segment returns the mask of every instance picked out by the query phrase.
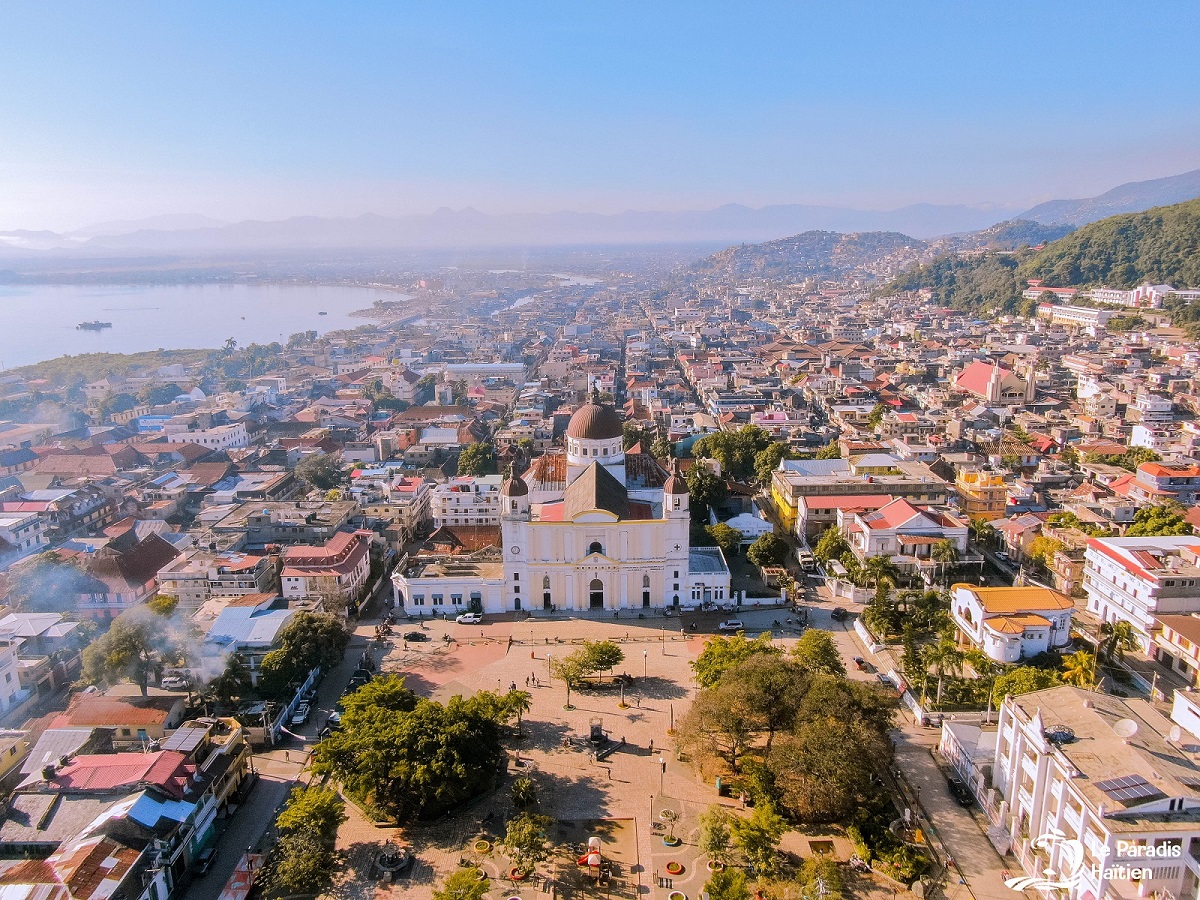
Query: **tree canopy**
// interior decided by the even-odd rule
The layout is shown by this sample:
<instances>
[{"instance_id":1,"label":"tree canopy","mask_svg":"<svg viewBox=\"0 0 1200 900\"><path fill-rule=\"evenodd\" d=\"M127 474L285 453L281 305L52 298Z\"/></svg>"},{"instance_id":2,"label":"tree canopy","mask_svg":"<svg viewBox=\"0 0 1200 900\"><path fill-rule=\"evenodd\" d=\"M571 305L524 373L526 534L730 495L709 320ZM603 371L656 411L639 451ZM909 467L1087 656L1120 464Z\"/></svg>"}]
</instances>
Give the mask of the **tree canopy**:
<instances>
[{"instance_id":1,"label":"tree canopy","mask_svg":"<svg viewBox=\"0 0 1200 900\"><path fill-rule=\"evenodd\" d=\"M295 468L295 475L314 488L321 490L329 490L338 486L342 480L342 475L340 463L332 454L312 453L303 457L297 464Z\"/></svg>"},{"instance_id":2,"label":"tree canopy","mask_svg":"<svg viewBox=\"0 0 1200 900\"><path fill-rule=\"evenodd\" d=\"M494 447L490 442L478 442L464 447L458 456L458 474L462 476L481 476L495 473Z\"/></svg>"},{"instance_id":3,"label":"tree canopy","mask_svg":"<svg viewBox=\"0 0 1200 900\"><path fill-rule=\"evenodd\" d=\"M1189 535L1193 533L1193 527L1185 518L1187 512L1185 508L1175 503L1164 504L1142 507L1135 512L1133 522L1127 530L1125 535L1131 537L1142 536Z\"/></svg>"},{"instance_id":4,"label":"tree canopy","mask_svg":"<svg viewBox=\"0 0 1200 900\"><path fill-rule=\"evenodd\" d=\"M266 654L260 666L260 688L268 696L282 696L292 684L303 680L313 668L330 668L341 663L350 635L338 618L325 614L299 612L278 633L278 648Z\"/></svg>"},{"instance_id":5,"label":"tree canopy","mask_svg":"<svg viewBox=\"0 0 1200 900\"><path fill-rule=\"evenodd\" d=\"M739 633L730 637L716 636L706 639L702 650L690 664L697 682L703 688L713 688L721 679L724 673L755 654L781 655L782 651L772 645L770 633L764 633L752 640Z\"/></svg>"},{"instance_id":6,"label":"tree canopy","mask_svg":"<svg viewBox=\"0 0 1200 900\"><path fill-rule=\"evenodd\" d=\"M832 675L845 675L845 669L840 653L831 632L809 628L793 646L790 654L793 661L807 672Z\"/></svg>"},{"instance_id":7,"label":"tree canopy","mask_svg":"<svg viewBox=\"0 0 1200 900\"><path fill-rule=\"evenodd\" d=\"M500 695L483 691L469 698L454 696L445 704L413 696L403 685L403 678L389 675L376 678L344 703L343 726L317 745L312 759L315 773L335 776L354 797L404 821L438 816L492 787L504 756L499 737L503 720L511 713ZM374 686L374 690L364 694L363 689Z\"/></svg>"},{"instance_id":8,"label":"tree canopy","mask_svg":"<svg viewBox=\"0 0 1200 900\"><path fill-rule=\"evenodd\" d=\"M173 618L173 606L164 614L144 605L127 610L114 619L108 631L92 642L83 652L83 679L92 684L110 684L127 681L137 684L143 696L147 696L150 680L159 678L167 665L185 664L190 641L184 625Z\"/></svg>"},{"instance_id":9,"label":"tree canopy","mask_svg":"<svg viewBox=\"0 0 1200 900\"><path fill-rule=\"evenodd\" d=\"M755 474L758 454L768 449L773 442L769 434L760 427L753 425L746 425L736 431L721 431L703 436L692 445L692 456L698 458L714 458L720 463L723 475L743 481Z\"/></svg>"},{"instance_id":10,"label":"tree canopy","mask_svg":"<svg viewBox=\"0 0 1200 900\"><path fill-rule=\"evenodd\" d=\"M781 566L788 559L789 547L787 542L773 532L768 532L759 536L750 546L747 551L747 558L756 565L762 567Z\"/></svg>"}]
</instances>

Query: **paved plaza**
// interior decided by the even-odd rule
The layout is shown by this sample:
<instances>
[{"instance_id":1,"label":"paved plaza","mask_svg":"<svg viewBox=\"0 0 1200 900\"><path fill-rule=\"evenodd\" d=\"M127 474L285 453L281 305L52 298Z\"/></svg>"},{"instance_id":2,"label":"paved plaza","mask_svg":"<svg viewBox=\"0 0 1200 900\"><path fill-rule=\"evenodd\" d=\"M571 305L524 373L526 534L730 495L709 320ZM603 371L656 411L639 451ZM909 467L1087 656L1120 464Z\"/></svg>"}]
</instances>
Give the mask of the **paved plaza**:
<instances>
[{"instance_id":1,"label":"paved plaza","mask_svg":"<svg viewBox=\"0 0 1200 900\"><path fill-rule=\"evenodd\" d=\"M532 695L532 709L522 725L523 737L509 742L510 776L496 791L443 822L401 830L376 827L354 810L339 834L339 847L347 854L348 868L332 895L341 898L426 898L446 874L463 864L477 865L493 879L490 898L545 898L552 887L558 897L667 897L673 889L695 899L709 876L704 859L697 859L698 816L714 802L738 810L739 798L718 797L714 784L701 783L687 764L676 759L668 730L687 711L695 692L690 665L722 617L715 613L639 619L489 618L483 625L467 626L448 621L402 622L386 644L370 643L383 671L404 674L413 690L440 700L482 689L505 691L514 685ZM541 811L556 818L556 855L525 883L507 880L508 864L494 846L477 853L476 840L494 843L503 835L505 821L513 812L507 785L517 776L528 775L537 783ZM623 694L619 683L606 677L604 686L571 693L569 710L564 683L548 677L552 660L572 652L585 640L617 641L626 658L614 671L632 678ZM418 861L396 884L381 883L370 870L376 849L388 839L412 845ZM786 836L783 848L801 857L827 851L844 862L853 851L850 842L836 830L817 839L793 833ZM749 633L771 629L786 649L800 634L786 609L742 611ZM613 863L611 875L602 885L576 862L592 836L601 838L605 858ZM601 762L593 759L587 739L595 723L622 746ZM868 877L853 880L853 896L890 897L892 886ZM405 643L400 635L420 627L431 640ZM828 613L817 609L811 624L829 628ZM374 635L373 623L363 622L357 630L361 641ZM683 842L674 848L665 843L673 834Z\"/></svg>"}]
</instances>

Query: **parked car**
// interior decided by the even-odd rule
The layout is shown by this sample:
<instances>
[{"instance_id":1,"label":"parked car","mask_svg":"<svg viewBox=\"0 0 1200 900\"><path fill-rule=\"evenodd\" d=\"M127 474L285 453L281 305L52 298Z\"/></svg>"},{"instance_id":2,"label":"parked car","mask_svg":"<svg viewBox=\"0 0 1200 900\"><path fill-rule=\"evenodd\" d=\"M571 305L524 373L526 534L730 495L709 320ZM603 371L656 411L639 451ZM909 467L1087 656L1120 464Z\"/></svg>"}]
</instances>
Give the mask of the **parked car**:
<instances>
[{"instance_id":1,"label":"parked car","mask_svg":"<svg viewBox=\"0 0 1200 900\"><path fill-rule=\"evenodd\" d=\"M859 656L853 657L853 661L857 669L866 671L867 665L863 657Z\"/></svg>"},{"instance_id":2,"label":"parked car","mask_svg":"<svg viewBox=\"0 0 1200 900\"><path fill-rule=\"evenodd\" d=\"M309 717L312 708L306 703L301 703L295 710L292 715L290 721L291 725L296 726L302 725L306 723Z\"/></svg>"},{"instance_id":3,"label":"parked car","mask_svg":"<svg viewBox=\"0 0 1200 900\"><path fill-rule=\"evenodd\" d=\"M836 621L841 621L846 618L847 612L843 607L834 607L830 614L832 619Z\"/></svg>"},{"instance_id":4,"label":"parked car","mask_svg":"<svg viewBox=\"0 0 1200 900\"><path fill-rule=\"evenodd\" d=\"M331 713L326 721L327 729L335 730L341 726L342 716L340 711L335 710L335 711Z\"/></svg>"},{"instance_id":5,"label":"parked car","mask_svg":"<svg viewBox=\"0 0 1200 900\"><path fill-rule=\"evenodd\" d=\"M895 687L895 685L891 678L885 673L879 672L876 676L880 684L887 687Z\"/></svg>"},{"instance_id":6,"label":"parked car","mask_svg":"<svg viewBox=\"0 0 1200 900\"><path fill-rule=\"evenodd\" d=\"M948 776L947 781L948 791L956 802L965 807L970 807L974 799L970 791L963 782L953 776Z\"/></svg>"},{"instance_id":7,"label":"parked car","mask_svg":"<svg viewBox=\"0 0 1200 900\"><path fill-rule=\"evenodd\" d=\"M429 636L425 633L421 631L410 631L403 634L403 640L410 642L424 642L430 640Z\"/></svg>"},{"instance_id":8,"label":"parked car","mask_svg":"<svg viewBox=\"0 0 1200 900\"><path fill-rule=\"evenodd\" d=\"M163 690L186 690L190 683L189 679L184 676L167 676L162 679L160 683Z\"/></svg>"},{"instance_id":9,"label":"parked car","mask_svg":"<svg viewBox=\"0 0 1200 900\"><path fill-rule=\"evenodd\" d=\"M745 627L743 621L739 619L731 619L721 622L718 626L718 630L724 632L731 632L744 631Z\"/></svg>"},{"instance_id":10,"label":"parked car","mask_svg":"<svg viewBox=\"0 0 1200 900\"><path fill-rule=\"evenodd\" d=\"M455 620L458 624L473 625L481 624L483 620L483 614L474 612L467 612L457 616Z\"/></svg>"}]
</instances>

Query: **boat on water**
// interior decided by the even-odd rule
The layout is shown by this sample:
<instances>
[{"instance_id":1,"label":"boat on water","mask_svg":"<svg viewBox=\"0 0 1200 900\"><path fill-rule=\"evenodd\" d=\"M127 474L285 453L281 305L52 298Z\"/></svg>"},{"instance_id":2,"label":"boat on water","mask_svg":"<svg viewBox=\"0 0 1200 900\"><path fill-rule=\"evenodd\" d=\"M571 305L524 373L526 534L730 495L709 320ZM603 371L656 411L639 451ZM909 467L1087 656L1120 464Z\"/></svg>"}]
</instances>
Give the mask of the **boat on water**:
<instances>
[{"instance_id":1,"label":"boat on water","mask_svg":"<svg viewBox=\"0 0 1200 900\"><path fill-rule=\"evenodd\" d=\"M319 311L318 315L323 316L329 315L327 311Z\"/></svg>"},{"instance_id":2,"label":"boat on water","mask_svg":"<svg viewBox=\"0 0 1200 900\"><path fill-rule=\"evenodd\" d=\"M99 331L113 326L111 322L104 322L97 320L88 322L82 322L77 325L77 330Z\"/></svg>"}]
</instances>

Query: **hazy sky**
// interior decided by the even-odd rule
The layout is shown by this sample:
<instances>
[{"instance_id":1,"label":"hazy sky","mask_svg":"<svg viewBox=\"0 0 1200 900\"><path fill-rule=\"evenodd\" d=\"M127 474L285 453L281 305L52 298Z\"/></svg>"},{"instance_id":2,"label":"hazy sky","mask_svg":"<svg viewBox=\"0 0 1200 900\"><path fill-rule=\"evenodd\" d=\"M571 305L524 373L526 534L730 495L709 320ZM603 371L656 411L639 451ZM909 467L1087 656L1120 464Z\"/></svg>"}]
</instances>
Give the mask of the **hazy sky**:
<instances>
[{"instance_id":1,"label":"hazy sky","mask_svg":"<svg viewBox=\"0 0 1200 900\"><path fill-rule=\"evenodd\" d=\"M1051 197L1088 196L1123 183L1200 168L1200 70L1193 64L1200 9L1196 3L1036 2L755 2L353 3L88 3L6 3L0 21L0 228L68 228L105 220L187 211L225 219L419 212L471 205L488 212L705 208L725 203L823 203L881 209L918 201L1024 206Z\"/></svg>"}]
</instances>

